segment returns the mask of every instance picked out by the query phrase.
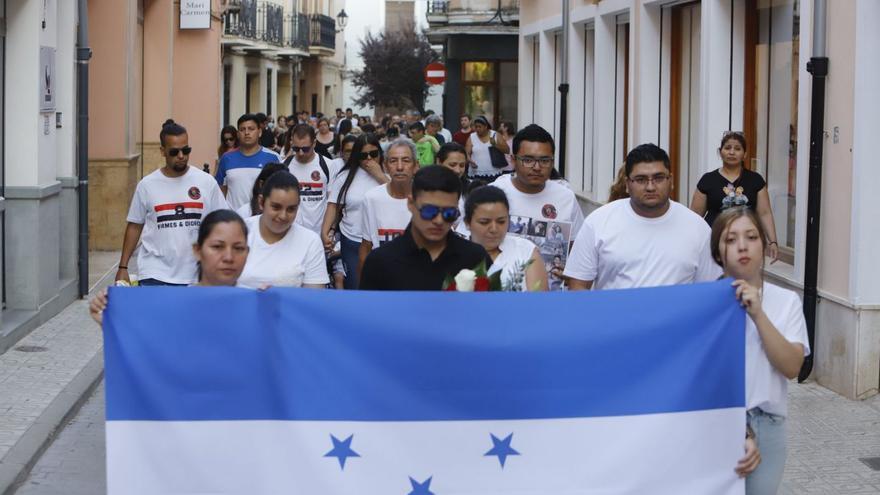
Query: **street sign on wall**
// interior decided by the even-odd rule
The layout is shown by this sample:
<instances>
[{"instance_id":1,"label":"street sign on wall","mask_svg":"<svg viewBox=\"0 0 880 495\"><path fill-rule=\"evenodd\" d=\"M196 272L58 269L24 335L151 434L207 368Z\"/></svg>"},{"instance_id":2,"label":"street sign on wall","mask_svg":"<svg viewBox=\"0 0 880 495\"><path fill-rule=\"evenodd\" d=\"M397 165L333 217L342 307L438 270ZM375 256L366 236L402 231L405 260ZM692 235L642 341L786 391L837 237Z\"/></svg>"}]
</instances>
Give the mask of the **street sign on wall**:
<instances>
[{"instance_id":1,"label":"street sign on wall","mask_svg":"<svg viewBox=\"0 0 880 495\"><path fill-rule=\"evenodd\" d=\"M180 29L210 29L211 15L211 0L181 0L180 5Z\"/></svg>"},{"instance_id":2,"label":"street sign on wall","mask_svg":"<svg viewBox=\"0 0 880 495\"><path fill-rule=\"evenodd\" d=\"M41 46L40 49L40 112L45 113L50 113L56 111L56 100L55 61L56 50L52 47Z\"/></svg>"},{"instance_id":3,"label":"street sign on wall","mask_svg":"<svg viewBox=\"0 0 880 495\"><path fill-rule=\"evenodd\" d=\"M429 84L441 84L445 81L446 77L446 68L442 63L436 62L430 64L425 68L425 72L426 82Z\"/></svg>"}]
</instances>

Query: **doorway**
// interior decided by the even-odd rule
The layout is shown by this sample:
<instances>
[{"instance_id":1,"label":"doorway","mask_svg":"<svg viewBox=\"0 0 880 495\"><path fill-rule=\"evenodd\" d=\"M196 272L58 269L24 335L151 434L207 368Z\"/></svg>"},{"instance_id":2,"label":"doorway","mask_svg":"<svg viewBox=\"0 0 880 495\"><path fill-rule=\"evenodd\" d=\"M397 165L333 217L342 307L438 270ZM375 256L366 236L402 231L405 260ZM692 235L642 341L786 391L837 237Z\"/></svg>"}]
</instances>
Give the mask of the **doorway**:
<instances>
[{"instance_id":1,"label":"doorway","mask_svg":"<svg viewBox=\"0 0 880 495\"><path fill-rule=\"evenodd\" d=\"M700 126L700 110L699 87L700 76L701 6L699 2L670 7L671 14L670 61L670 97L669 154L675 186L670 193L673 200L680 201L687 201L700 178L701 166L699 162L698 137Z\"/></svg>"}]
</instances>

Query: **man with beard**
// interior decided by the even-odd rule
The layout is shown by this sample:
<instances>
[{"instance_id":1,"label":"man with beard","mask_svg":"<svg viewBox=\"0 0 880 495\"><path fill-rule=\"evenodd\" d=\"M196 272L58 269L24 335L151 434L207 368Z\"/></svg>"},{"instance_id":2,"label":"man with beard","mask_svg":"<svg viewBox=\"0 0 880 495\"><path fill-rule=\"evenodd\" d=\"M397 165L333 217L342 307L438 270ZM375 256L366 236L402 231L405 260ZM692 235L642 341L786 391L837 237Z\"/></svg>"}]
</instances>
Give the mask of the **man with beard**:
<instances>
[{"instance_id":1,"label":"man with beard","mask_svg":"<svg viewBox=\"0 0 880 495\"><path fill-rule=\"evenodd\" d=\"M211 175L187 164L192 149L189 145L186 129L169 119L163 126L160 136L160 150L165 160L165 165L142 179L138 184L129 210L119 266L115 279L130 282L128 263L140 240L141 244L138 256L139 285L188 285L197 281L197 265L193 253L193 246L203 217L215 210L229 208L217 183Z\"/></svg>"}]
</instances>

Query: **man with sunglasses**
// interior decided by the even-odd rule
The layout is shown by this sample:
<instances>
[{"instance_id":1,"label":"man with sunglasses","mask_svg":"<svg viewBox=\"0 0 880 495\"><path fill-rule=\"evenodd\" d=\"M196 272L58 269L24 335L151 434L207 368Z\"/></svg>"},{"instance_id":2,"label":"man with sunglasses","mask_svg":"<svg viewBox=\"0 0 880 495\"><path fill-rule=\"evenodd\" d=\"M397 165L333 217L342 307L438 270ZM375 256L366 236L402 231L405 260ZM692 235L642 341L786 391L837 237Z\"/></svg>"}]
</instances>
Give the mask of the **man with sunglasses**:
<instances>
[{"instance_id":1,"label":"man with sunglasses","mask_svg":"<svg viewBox=\"0 0 880 495\"><path fill-rule=\"evenodd\" d=\"M288 155L283 162L300 183L300 195L301 201L296 220L298 224L320 235L329 196L328 185L344 164L334 161L326 161L324 157L315 151L316 137L316 130L308 124L297 124L290 132L290 146Z\"/></svg>"},{"instance_id":2,"label":"man with sunglasses","mask_svg":"<svg viewBox=\"0 0 880 495\"><path fill-rule=\"evenodd\" d=\"M510 203L510 217L520 217L520 222L527 222L527 228L519 233L511 233L528 239L536 244L549 273L554 266L554 258L560 257L563 265L568 256L570 245L584 221L583 213L575 195L570 189L550 179L554 165L555 144L551 135L540 126L533 124L525 127L514 136L512 144L514 157L514 174L502 175L492 183L504 191ZM562 290L560 279L551 280L550 290Z\"/></svg>"},{"instance_id":3,"label":"man with sunglasses","mask_svg":"<svg viewBox=\"0 0 880 495\"><path fill-rule=\"evenodd\" d=\"M227 200L231 209L236 210L245 204L250 204L254 183L265 163L281 162L281 158L276 153L260 145L261 130L258 116L251 114L243 114L237 122L239 141L239 148L223 155L220 160L216 175L216 180L226 195Z\"/></svg>"},{"instance_id":4,"label":"man with sunglasses","mask_svg":"<svg viewBox=\"0 0 880 495\"><path fill-rule=\"evenodd\" d=\"M669 157L664 150L653 144L643 144L628 152L625 163L628 198L611 202L594 211L587 219L577 237L564 273L571 290L636 288L681 284L715 280L721 275L721 269L711 257L710 229L704 220L685 206L669 199L673 185Z\"/></svg>"},{"instance_id":5,"label":"man with sunglasses","mask_svg":"<svg viewBox=\"0 0 880 495\"><path fill-rule=\"evenodd\" d=\"M433 165L421 169L414 176L411 195L407 204L411 217L410 224L402 235L374 250L368 255L363 265L360 283L361 290L440 290L447 276L454 276L464 269L473 269L483 261L487 267L493 262L482 246L459 237L451 231L452 224L459 216L460 179L454 172L440 165Z\"/></svg>"},{"instance_id":6,"label":"man with sunglasses","mask_svg":"<svg viewBox=\"0 0 880 495\"><path fill-rule=\"evenodd\" d=\"M130 283L128 264L140 240L141 244L137 257L140 285L187 285L196 281L197 266L192 249L202 218L213 210L229 208L219 187L211 175L187 164L192 149L189 145L186 129L168 119L160 133L160 150L165 160L165 165L142 179L138 184L130 205L119 266L115 280Z\"/></svg>"}]
</instances>

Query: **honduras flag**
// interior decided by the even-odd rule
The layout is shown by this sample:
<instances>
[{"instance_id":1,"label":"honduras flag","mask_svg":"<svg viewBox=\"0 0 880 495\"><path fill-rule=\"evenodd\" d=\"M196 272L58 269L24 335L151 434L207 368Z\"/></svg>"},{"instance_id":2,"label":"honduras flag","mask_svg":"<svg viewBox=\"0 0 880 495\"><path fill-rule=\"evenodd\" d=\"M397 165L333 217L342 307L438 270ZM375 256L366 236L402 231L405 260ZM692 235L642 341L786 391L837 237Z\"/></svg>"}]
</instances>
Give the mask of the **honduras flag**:
<instances>
[{"instance_id":1,"label":"honduras flag","mask_svg":"<svg viewBox=\"0 0 880 495\"><path fill-rule=\"evenodd\" d=\"M385 293L276 289L260 292L229 288L112 288L105 321L108 492L112 494L370 495L741 494L744 488L733 469L743 453L745 429L744 388L744 311L737 305L729 280L715 283L651 289L557 293Z\"/></svg>"}]
</instances>

